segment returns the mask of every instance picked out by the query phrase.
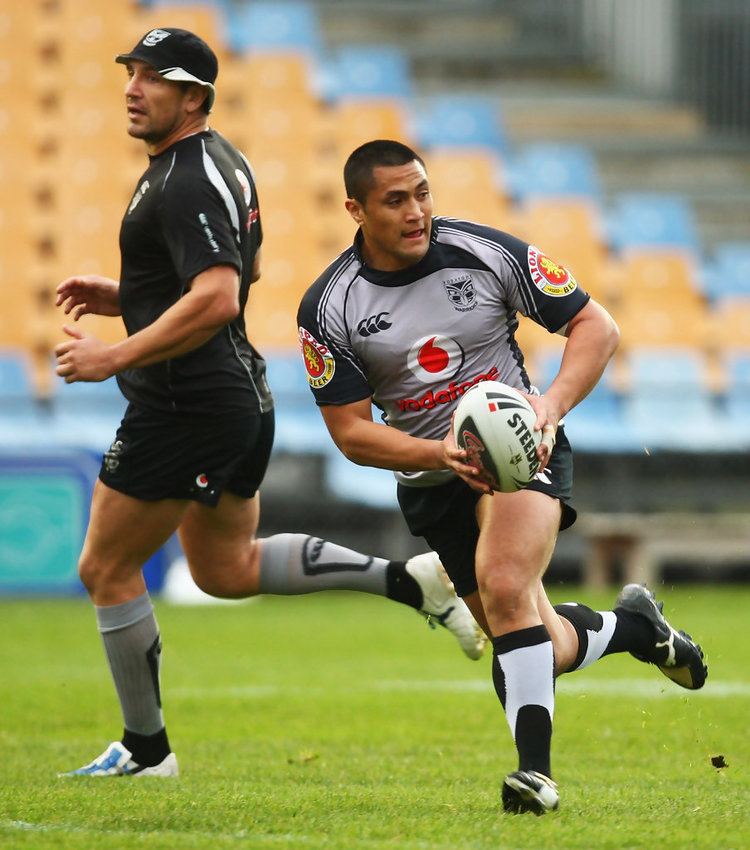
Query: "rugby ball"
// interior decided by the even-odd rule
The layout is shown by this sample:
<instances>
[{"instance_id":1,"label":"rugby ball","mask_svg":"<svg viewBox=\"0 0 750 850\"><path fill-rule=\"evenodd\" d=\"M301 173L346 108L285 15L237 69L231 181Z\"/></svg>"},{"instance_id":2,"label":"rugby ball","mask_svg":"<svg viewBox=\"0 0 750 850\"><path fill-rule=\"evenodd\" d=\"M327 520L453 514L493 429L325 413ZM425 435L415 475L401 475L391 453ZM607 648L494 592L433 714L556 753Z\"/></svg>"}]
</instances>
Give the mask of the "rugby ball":
<instances>
[{"instance_id":1,"label":"rugby ball","mask_svg":"<svg viewBox=\"0 0 750 850\"><path fill-rule=\"evenodd\" d=\"M527 399L517 389L496 381L482 381L470 389L462 396L456 409L454 420L454 435L457 445L467 453L467 462L481 470L483 476L493 489L507 493L523 489L533 480L539 465L537 450L542 438L541 431L534 431L536 414Z\"/></svg>"}]
</instances>

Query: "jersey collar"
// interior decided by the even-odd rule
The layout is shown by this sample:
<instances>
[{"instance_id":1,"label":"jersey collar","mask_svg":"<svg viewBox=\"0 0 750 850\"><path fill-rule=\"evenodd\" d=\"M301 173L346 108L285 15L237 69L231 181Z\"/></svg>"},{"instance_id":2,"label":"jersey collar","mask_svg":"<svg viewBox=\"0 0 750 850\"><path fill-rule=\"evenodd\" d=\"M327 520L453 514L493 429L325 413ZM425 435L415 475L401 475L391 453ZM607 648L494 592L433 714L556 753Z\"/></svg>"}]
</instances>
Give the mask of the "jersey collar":
<instances>
[{"instance_id":1,"label":"jersey collar","mask_svg":"<svg viewBox=\"0 0 750 850\"><path fill-rule=\"evenodd\" d=\"M358 229L355 235L352 249L361 266L359 273L361 277L376 285L395 287L407 285L428 275L440 265L434 247L437 242L437 236L438 222L434 216L431 221L430 244L426 253L422 259L412 266L398 271L384 271L371 268L366 264L362 251L362 243L363 239L361 229Z\"/></svg>"}]
</instances>

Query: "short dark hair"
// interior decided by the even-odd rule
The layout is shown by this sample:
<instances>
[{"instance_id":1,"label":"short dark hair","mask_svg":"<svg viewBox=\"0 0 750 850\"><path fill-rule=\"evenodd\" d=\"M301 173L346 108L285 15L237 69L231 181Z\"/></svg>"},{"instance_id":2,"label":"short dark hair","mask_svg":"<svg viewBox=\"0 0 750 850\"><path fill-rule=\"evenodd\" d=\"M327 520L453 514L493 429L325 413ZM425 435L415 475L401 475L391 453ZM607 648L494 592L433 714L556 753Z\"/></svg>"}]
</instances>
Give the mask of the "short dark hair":
<instances>
[{"instance_id":1,"label":"short dark hair","mask_svg":"<svg viewBox=\"0 0 750 850\"><path fill-rule=\"evenodd\" d=\"M389 140L373 140L362 145L353 151L348 158L344 168L344 180L347 197L354 199L364 205L368 194L373 185L373 172L376 167L385 166L400 166L416 160L424 167L424 161L415 151L406 145L397 141Z\"/></svg>"}]
</instances>

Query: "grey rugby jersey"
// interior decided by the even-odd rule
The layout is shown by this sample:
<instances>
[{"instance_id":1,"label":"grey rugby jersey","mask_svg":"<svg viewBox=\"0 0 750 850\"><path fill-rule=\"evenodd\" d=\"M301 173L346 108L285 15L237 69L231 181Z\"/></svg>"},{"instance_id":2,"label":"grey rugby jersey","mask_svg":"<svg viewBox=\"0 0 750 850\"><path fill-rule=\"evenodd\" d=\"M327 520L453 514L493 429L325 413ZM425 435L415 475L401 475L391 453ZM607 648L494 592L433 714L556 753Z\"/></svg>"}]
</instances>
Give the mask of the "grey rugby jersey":
<instances>
[{"instance_id":1,"label":"grey rugby jersey","mask_svg":"<svg viewBox=\"0 0 750 850\"><path fill-rule=\"evenodd\" d=\"M590 300L569 272L534 247L506 233L484 225L443 217L434 217L429 251L415 266L396 272L381 272L367 267L359 250L360 236L315 282L303 297L298 314L300 342L309 384L319 405L345 404L372 397L387 424L419 438L443 439L458 399L473 384L486 379L498 380L528 392L535 392L525 371L523 356L514 337L519 312L554 333L561 328ZM453 473L397 473L396 478L404 484L421 485L437 483Z\"/></svg>"}]
</instances>

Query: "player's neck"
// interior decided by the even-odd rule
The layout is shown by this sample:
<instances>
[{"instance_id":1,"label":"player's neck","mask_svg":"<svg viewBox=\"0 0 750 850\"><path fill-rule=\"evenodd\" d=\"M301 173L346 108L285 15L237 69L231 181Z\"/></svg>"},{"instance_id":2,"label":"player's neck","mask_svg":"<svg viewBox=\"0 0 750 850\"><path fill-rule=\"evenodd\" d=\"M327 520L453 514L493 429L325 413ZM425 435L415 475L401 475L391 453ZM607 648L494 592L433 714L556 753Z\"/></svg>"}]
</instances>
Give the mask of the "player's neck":
<instances>
[{"instance_id":1,"label":"player's neck","mask_svg":"<svg viewBox=\"0 0 750 850\"><path fill-rule=\"evenodd\" d=\"M157 156L170 147L180 141L190 136L195 135L206 130L208 126L206 115L202 114L176 128L165 137L152 143L146 142L147 152L149 156Z\"/></svg>"}]
</instances>

